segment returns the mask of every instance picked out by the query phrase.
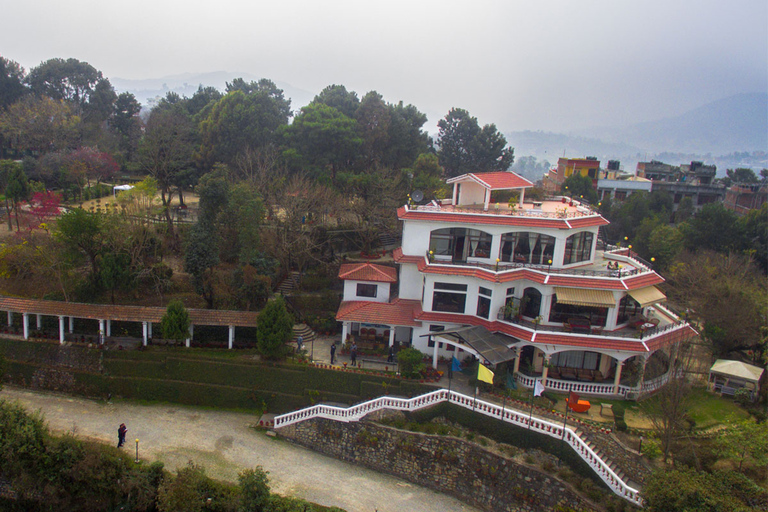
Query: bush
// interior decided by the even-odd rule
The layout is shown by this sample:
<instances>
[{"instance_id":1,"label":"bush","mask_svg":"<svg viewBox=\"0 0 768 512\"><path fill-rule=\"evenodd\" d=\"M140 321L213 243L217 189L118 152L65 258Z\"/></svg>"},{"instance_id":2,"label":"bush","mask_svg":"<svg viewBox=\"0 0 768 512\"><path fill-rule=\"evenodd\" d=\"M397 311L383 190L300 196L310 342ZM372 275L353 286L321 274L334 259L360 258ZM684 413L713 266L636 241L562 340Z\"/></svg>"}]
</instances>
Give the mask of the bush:
<instances>
[{"instance_id":1,"label":"bush","mask_svg":"<svg viewBox=\"0 0 768 512\"><path fill-rule=\"evenodd\" d=\"M658 458L662 453L661 447L659 442L655 439L647 439L643 444L641 449L641 453L645 456L652 460Z\"/></svg>"},{"instance_id":2,"label":"bush","mask_svg":"<svg viewBox=\"0 0 768 512\"><path fill-rule=\"evenodd\" d=\"M420 376L421 372L425 366L423 362L424 355L416 349L412 348L408 348L399 351L397 355L398 362L401 374L406 377L416 378Z\"/></svg>"}]
</instances>

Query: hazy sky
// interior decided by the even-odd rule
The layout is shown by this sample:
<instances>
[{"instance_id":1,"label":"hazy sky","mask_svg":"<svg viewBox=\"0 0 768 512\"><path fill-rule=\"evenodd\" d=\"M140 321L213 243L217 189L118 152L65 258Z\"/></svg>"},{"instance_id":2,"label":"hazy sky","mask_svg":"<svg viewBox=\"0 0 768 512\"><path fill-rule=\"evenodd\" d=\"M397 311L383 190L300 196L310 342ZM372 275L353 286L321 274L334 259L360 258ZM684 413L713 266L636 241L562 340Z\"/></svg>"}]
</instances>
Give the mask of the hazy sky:
<instances>
[{"instance_id":1,"label":"hazy sky","mask_svg":"<svg viewBox=\"0 0 768 512\"><path fill-rule=\"evenodd\" d=\"M0 54L29 69L52 57L73 58L88 62L111 78L154 78L188 72L231 71L233 76L249 72L317 94L326 84L342 84L361 95L375 89L388 101L411 103L429 116L428 130L453 107L465 108L483 123L495 123L502 131L526 129L560 131L596 125L622 124L671 116L731 94L768 91L768 2L764 0L557 0L496 1L410 0L405 1L241 0L0 0Z\"/></svg>"}]
</instances>

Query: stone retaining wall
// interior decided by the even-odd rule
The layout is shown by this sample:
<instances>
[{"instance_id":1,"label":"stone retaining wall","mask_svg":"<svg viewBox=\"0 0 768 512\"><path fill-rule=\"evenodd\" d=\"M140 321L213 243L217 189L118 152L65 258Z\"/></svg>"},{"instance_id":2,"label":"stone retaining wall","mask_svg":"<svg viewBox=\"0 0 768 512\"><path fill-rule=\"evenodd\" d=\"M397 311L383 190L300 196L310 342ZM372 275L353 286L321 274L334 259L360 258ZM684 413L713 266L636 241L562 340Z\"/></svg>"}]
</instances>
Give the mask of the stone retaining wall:
<instances>
[{"instance_id":1,"label":"stone retaining wall","mask_svg":"<svg viewBox=\"0 0 768 512\"><path fill-rule=\"evenodd\" d=\"M585 512L599 510L575 493L568 485L549 475L505 457L490 452L473 443L454 438L407 432L371 423L367 421L345 423L318 418L279 428L278 435L291 441L332 457L358 464L380 472L387 473L452 496L464 502L488 511L525 512L542 511Z\"/></svg>"}]
</instances>

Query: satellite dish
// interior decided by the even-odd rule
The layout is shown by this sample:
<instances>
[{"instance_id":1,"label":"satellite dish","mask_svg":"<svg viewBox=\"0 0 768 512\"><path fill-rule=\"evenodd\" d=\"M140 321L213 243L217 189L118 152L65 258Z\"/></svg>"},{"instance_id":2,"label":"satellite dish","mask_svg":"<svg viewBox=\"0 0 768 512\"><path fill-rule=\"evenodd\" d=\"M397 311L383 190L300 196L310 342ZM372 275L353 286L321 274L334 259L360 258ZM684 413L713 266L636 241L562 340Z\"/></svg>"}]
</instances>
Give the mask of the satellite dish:
<instances>
[{"instance_id":1,"label":"satellite dish","mask_svg":"<svg viewBox=\"0 0 768 512\"><path fill-rule=\"evenodd\" d=\"M424 199L424 195L422 191L418 190L416 190L411 193L411 197L413 201L418 203Z\"/></svg>"}]
</instances>

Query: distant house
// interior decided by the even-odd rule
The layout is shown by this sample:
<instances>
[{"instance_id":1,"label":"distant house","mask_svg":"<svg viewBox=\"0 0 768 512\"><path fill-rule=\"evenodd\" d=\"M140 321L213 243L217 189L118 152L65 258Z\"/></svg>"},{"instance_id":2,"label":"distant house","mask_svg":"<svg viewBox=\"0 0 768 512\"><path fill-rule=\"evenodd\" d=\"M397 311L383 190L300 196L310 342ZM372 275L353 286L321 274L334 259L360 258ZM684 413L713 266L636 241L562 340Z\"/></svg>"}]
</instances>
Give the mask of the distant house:
<instances>
[{"instance_id":1,"label":"distant house","mask_svg":"<svg viewBox=\"0 0 768 512\"><path fill-rule=\"evenodd\" d=\"M556 194L560 192L561 186L567 178L575 174L579 174L583 176L591 178L596 181L599 177L600 165L600 161L593 157L587 157L585 158L559 158L557 168L550 170L548 174L544 176L543 187L546 192Z\"/></svg>"},{"instance_id":2,"label":"distant house","mask_svg":"<svg viewBox=\"0 0 768 512\"><path fill-rule=\"evenodd\" d=\"M724 206L741 216L747 214L750 210L760 209L768 200L768 182L756 184L737 184L732 186L726 190L724 202Z\"/></svg>"},{"instance_id":3,"label":"distant house","mask_svg":"<svg viewBox=\"0 0 768 512\"><path fill-rule=\"evenodd\" d=\"M756 400L759 394L760 386L760 382L764 374L764 369L759 367L738 361L718 359L709 370L708 387L710 390L723 395L734 395L739 389L745 389L749 394L751 400Z\"/></svg>"},{"instance_id":4,"label":"distant house","mask_svg":"<svg viewBox=\"0 0 768 512\"><path fill-rule=\"evenodd\" d=\"M676 210L681 201L687 197L691 199L695 210L707 204L722 201L725 197L725 187L714 183L714 179L716 175L716 165L705 165L699 161L693 161L689 164L684 164L680 166L674 166L657 161L650 162L641 162L637 164L636 175L641 178L646 178L652 181L651 191L659 191L670 195L673 201L673 209Z\"/></svg>"}]
</instances>

